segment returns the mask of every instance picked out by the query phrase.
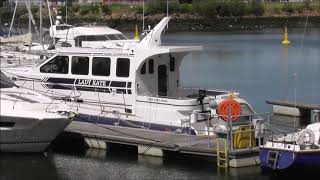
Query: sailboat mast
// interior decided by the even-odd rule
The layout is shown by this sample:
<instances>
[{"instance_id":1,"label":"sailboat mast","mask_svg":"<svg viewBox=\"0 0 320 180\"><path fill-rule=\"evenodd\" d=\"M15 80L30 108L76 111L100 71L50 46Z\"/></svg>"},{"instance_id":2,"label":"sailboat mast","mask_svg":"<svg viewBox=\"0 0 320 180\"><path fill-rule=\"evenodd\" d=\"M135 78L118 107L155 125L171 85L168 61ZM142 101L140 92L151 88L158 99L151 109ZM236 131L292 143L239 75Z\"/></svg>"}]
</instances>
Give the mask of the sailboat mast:
<instances>
[{"instance_id":1,"label":"sailboat mast","mask_svg":"<svg viewBox=\"0 0 320 180\"><path fill-rule=\"evenodd\" d=\"M40 43L43 44L42 29L42 0L38 0L41 2L39 4L40 8L39 6L40 16L40 23L39 24L40 28L39 32L40 31L39 37L40 39Z\"/></svg>"},{"instance_id":2,"label":"sailboat mast","mask_svg":"<svg viewBox=\"0 0 320 180\"><path fill-rule=\"evenodd\" d=\"M28 11L29 16L28 14L29 20L29 33L31 33L31 18L30 11ZM29 0L29 7L31 10L31 0ZM29 45L29 52L31 49L31 42ZM27 4L27 6L28 6L28 5Z\"/></svg>"},{"instance_id":3,"label":"sailboat mast","mask_svg":"<svg viewBox=\"0 0 320 180\"><path fill-rule=\"evenodd\" d=\"M18 2L18 0L16 0L16 2L13 15L12 18L11 25L10 23L10 28L8 33L8 37L10 37L11 32L13 24L13 22L15 18L16 11Z\"/></svg>"}]
</instances>

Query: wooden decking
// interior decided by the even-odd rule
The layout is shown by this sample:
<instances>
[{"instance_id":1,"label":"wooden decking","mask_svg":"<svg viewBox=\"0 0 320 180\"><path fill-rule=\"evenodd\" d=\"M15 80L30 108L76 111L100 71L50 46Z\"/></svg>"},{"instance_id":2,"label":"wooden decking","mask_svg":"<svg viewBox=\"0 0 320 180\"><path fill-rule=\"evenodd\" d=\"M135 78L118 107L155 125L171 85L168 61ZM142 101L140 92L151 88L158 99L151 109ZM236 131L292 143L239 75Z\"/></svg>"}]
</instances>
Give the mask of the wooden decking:
<instances>
[{"instance_id":1,"label":"wooden decking","mask_svg":"<svg viewBox=\"0 0 320 180\"><path fill-rule=\"evenodd\" d=\"M182 134L141 129L134 128L130 128L115 126L102 126L94 124L86 123L85 124L73 123L66 128L66 132L78 133L82 134L86 138L90 138L102 140L106 142L138 146L144 146L183 153L202 155L211 156L217 156L216 148L217 142L222 139L213 136L197 136ZM259 151L259 147L251 147L253 148L240 149L228 151L228 158L234 158L256 156ZM93 134L89 132L96 132Z\"/></svg>"}]
</instances>

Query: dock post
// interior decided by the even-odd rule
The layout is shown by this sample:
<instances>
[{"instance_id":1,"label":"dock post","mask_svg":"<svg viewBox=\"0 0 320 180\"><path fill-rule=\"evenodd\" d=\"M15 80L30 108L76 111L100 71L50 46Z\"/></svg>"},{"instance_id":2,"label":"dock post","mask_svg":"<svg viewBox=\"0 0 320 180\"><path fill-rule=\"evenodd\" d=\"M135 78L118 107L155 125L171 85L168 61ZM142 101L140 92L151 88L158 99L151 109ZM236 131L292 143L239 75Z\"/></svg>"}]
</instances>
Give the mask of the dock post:
<instances>
[{"instance_id":1,"label":"dock post","mask_svg":"<svg viewBox=\"0 0 320 180\"><path fill-rule=\"evenodd\" d=\"M230 160L229 163L229 167L237 168L240 167L244 167L248 166L259 165L260 163L260 157L258 156L252 156L252 157L236 158Z\"/></svg>"},{"instance_id":2,"label":"dock post","mask_svg":"<svg viewBox=\"0 0 320 180\"><path fill-rule=\"evenodd\" d=\"M107 143L103 141L97 139L97 138L86 137L84 138L86 143L90 148L101 149L107 149Z\"/></svg>"},{"instance_id":3,"label":"dock post","mask_svg":"<svg viewBox=\"0 0 320 180\"><path fill-rule=\"evenodd\" d=\"M143 155L148 155L152 156L163 157L164 155L164 154L163 150L159 148L155 148L151 146L146 146L140 145L142 146L138 146L138 154Z\"/></svg>"}]
</instances>

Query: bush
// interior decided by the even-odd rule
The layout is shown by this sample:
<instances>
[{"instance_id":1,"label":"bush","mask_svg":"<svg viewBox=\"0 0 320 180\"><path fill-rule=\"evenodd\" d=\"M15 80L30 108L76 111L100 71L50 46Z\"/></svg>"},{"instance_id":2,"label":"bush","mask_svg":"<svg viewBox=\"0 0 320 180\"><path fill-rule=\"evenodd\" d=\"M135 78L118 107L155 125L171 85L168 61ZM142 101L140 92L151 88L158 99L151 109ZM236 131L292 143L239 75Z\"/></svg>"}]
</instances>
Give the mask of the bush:
<instances>
[{"instance_id":1,"label":"bush","mask_svg":"<svg viewBox=\"0 0 320 180\"><path fill-rule=\"evenodd\" d=\"M252 14L256 16L262 16L265 10L265 9L262 3L261 2L253 1L250 3L250 14Z\"/></svg>"},{"instance_id":2,"label":"bush","mask_svg":"<svg viewBox=\"0 0 320 180\"><path fill-rule=\"evenodd\" d=\"M76 13L80 11L80 6L78 5L72 5L70 8L68 5L68 12L71 11L69 12Z\"/></svg>"},{"instance_id":3,"label":"bush","mask_svg":"<svg viewBox=\"0 0 320 180\"><path fill-rule=\"evenodd\" d=\"M101 8L101 12L105 14L110 14L111 12L111 8L110 10L109 6L105 5L102 5Z\"/></svg>"},{"instance_id":4,"label":"bush","mask_svg":"<svg viewBox=\"0 0 320 180\"><path fill-rule=\"evenodd\" d=\"M199 14L206 17L214 17L218 15L223 17L242 16L245 14L246 10L246 6L244 2L240 0L236 0L222 1L218 0L214 1L210 0L197 0L199 1L194 1L193 5L194 7L194 11Z\"/></svg>"},{"instance_id":5,"label":"bush","mask_svg":"<svg viewBox=\"0 0 320 180\"><path fill-rule=\"evenodd\" d=\"M291 3L285 3L282 8L282 11L285 12L290 13L290 14L294 12L294 11L293 7Z\"/></svg>"},{"instance_id":6,"label":"bush","mask_svg":"<svg viewBox=\"0 0 320 180\"><path fill-rule=\"evenodd\" d=\"M93 14L98 14L100 10L99 6L97 5L93 5L89 6L89 11Z\"/></svg>"},{"instance_id":7,"label":"bush","mask_svg":"<svg viewBox=\"0 0 320 180\"><path fill-rule=\"evenodd\" d=\"M38 6L31 6L31 10L32 14L34 14L38 12L39 8Z\"/></svg>"},{"instance_id":8,"label":"bush","mask_svg":"<svg viewBox=\"0 0 320 180\"><path fill-rule=\"evenodd\" d=\"M145 5L145 13L148 14L152 14L164 12L166 11L162 11L163 7L161 7L161 5L160 1L148 1Z\"/></svg>"},{"instance_id":9,"label":"bush","mask_svg":"<svg viewBox=\"0 0 320 180\"><path fill-rule=\"evenodd\" d=\"M90 10L87 6L82 6L80 9L80 15L84 16L85 15L89 14Z\"/></svg>"},{"instance_id":10,"label":"bush","mask_svg":"<svg viewBox=\"0 0 320 180\"><path fill-rule=\"evenodd\" d=\"M193 13L194 11L192 4L183 3L185 4L180 4L180 8L179 8L181 13Z\"/></svg>"},{"instance_id":11,"label":"bush","mask_svg":"<svg viewBox=\"0 0 320 180\"><path fill-rule=\"evenodd\" d=\"M215 17L217 14L217 8L218 10L217 2L209 0L198 0L193 2L194 9L196 13L202 15L200 16L209 17Z\"/></svg>"},{"instance_id":12,"label":"bush","mask_svg":"<svg viewBox=\"0 0 320 180\"><path fill-rule=\"evenodd\" d=\"M59 15L61 15L63 17L67 16L66 15L66 10L65 6L59 6L59 10L58 8Z\"/></svg>"}]
</instances>

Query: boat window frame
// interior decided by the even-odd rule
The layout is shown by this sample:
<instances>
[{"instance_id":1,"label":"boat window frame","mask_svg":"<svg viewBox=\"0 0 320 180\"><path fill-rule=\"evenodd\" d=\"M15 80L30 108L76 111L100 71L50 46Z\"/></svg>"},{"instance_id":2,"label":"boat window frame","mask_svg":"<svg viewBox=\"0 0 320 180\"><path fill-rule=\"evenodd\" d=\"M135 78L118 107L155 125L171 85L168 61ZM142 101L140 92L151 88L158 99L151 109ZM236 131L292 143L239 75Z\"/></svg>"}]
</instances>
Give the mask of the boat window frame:
<instances>
[{"instance_id":1,"label":"boat window frame","mask_svg":"<svg viewBox=\"0 0 320 180\"><path fill-rule=\"evenodd\" d=\"M175 70L175 63L176 65L175 58L174 57L170 55L169 66L169 68L170 72L174 72Z\"/></svg>"},{"instance_id":2,"label":"boat window frame","mask_svg":"<svg viewBox=\"0 0 320 180\"><path fill-rule=\"evenodd\" d=\"M74 75L89 75L89 74L90 66L89 68L90 64L90 58L87 56L79 56L75 55L77 56L72 56L71 59L71 74ZM73 72L73 68L74 64L73 66L74 58L77 57L85 58L85 59L87 62L87 73L83 74L85 73L79 74L80 73L75 73ZM80 67L82 68L84 67ZM80 69L82 70L84 69Z\"/></svg>"},{"instance_id":3,"label":"boat window frame","mask_svg":"<svg viewBox=\"0 0 320 180\"><path fill-rule=\"evenodd\" d=\"M148 66L149 69L148 70L149 74L154 74L154 59L150 59L148 60L148 64L149 68Z\"/></svg>"},{"instance_id":4,"label":"boat window frame","mask_svg":"<svg viewBox=\"0 0 320 180\"><path fill-rule=\"evenodd\" d=\"M117 77L128 78L130 75L130 68L131 60L128 58L117 58L116 65L116 75ZM122 69L120 68L119 67L120 64L118 63L123 60L126 60L128 63L128 65L126 69L127 72L125 72L125 75L124 75L120 73L124 73L120 71Z\"/></svg>"},{"instance_id":5,"label":"boat window frame","mask_svg":"<svg viewBox=\"0 0 320 180\"><path fill-rule=\"evenodd\" d=\"M109 77L111 74L111 58L109 57L92 57L91 66L91 74L94 76L98 76ZM106 59L103 61L109 62L109 66L107 63L107 69L110 70L105 72L109 72L105 75L100 75L94 74L95 70L94 72L94 62L95 58L102 58Z\"/></svg>"},{"instance_id":6,"label":"boat window frame","mask_svg":"<svg viewBox=\"0 0 320 180\"><path fill-rule=\"evenodd\" d=\"M69 72L69 67L70 61L69 63L70 59L69 56L63 55L58 55L49 60L45 63L42 65L41 65L39 69L40 73L44 73L48 74L46 73L53 74L68 74ZM49 65L52 61L57 60L56 58L60 58L62 57L67 58L63 60L66 60L67 63L63 65L66 65L67 69L66 67L66 72L45 72L42 70L45 66Z\"/></svg>"},{"instance_id":7,"label":"boat window frame","mask_svg":"<svg viewBox=\"0 0 320 180\"><path fill-rule=\"evenodd\" d=\"M147 70L147 65L145 61L141 67L140 72L141 75L145 75Z\"/></svg>"}]
</instances>

